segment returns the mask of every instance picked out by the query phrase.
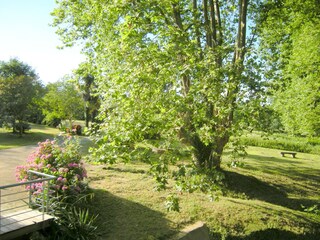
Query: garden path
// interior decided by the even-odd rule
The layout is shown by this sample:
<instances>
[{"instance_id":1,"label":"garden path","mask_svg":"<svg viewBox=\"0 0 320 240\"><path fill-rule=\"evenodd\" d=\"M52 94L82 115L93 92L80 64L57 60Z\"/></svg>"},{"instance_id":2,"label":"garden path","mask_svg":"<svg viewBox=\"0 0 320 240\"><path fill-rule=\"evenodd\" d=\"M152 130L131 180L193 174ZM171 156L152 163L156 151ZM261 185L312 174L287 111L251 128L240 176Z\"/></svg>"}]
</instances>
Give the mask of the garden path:
<instances>
[{"instance_id":1,"label":"garden path","mask_svg":"<svg viewBox=\"0 0 320 240\"><path fill-rule=\"evenodd\" d=\"M19 147L8 149L0 150L0 185L3 185L12 184L16 183L15 174L15 172L16 166L24 164L27 159L27 158L36 148L36 146L32 145L31 146L27 146Z\"/></svg>"}]
</instances>

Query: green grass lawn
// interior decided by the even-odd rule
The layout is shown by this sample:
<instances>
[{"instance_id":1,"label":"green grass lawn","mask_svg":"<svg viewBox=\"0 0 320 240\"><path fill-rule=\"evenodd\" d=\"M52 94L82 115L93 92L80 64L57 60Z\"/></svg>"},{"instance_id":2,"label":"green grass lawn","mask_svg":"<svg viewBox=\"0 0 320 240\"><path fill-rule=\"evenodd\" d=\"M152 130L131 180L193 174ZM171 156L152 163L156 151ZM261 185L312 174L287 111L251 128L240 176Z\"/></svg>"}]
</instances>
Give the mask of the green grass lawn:
<instances>
[{"instance_id":1,"label":"green grass lawn","mask_svg":"<svg viewBox=\"0 0 320 240\"><path fill-rule=\"evenodd\" d=\"M180 229L199 220L205 222L211 231L212 239L218 239L238 240L242 239L261 240L302 240L315 240L320 238L320 215L308 213L303 210L302 205L308 207L315 205L320 205L320 157L317 155L297 153L297 158L281 157L280 150L250 147L243 166L235 169L227 167L228 155L224 158L227 189L225 194L218 202L210 202L207 196L201 193L184 193L180 195L180 213L166 211L164 205L165 199L169 192L175 191L173 187L166 191L158 192L154 190L155 184L151 176L147 174L149 166L142 163L118 164L109 167L100 165L88 165L89 185L95 194L95 199L92 205L92 211L99 214L98 221L102 239L169 239Z\"/></svg>"},{"instance_id":2,"label":"green grass lawn","mask_svg":"<svg viewBox=\"0 0 320 240\"><path fill-rule=\"evenodd\" d=\"M47 140L45 139L50 139L59 134L60 131L57 129L42 125L32 124L30 124L31 128L32 129L28 131L21 137L17 134L13 134L12 132L7 130L3 128L0 128L0 149L4 149L22 146L31 145L35 145L40 141Z\"/></svg>"}]
</instances>

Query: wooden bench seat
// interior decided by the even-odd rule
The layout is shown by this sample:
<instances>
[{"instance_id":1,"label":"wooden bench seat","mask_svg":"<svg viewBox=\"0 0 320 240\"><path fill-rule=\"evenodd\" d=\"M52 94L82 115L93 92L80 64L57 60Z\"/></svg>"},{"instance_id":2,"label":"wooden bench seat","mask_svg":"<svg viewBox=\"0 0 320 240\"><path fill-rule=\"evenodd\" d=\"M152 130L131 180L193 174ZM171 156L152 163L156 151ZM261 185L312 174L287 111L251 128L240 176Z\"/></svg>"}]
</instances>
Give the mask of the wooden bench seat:
<instances>
[{"instance_id":1,"label":"wooden bench seat","mask_svg":"<svg viewBox=\"0 0 320 240\"><path fill-rule=\"evenodd\" d=\"M292 155L293 158L295 158L297 153L295 152L281 152L282 157L285 157L285 155Z\"/></svg>"}]
</instances>

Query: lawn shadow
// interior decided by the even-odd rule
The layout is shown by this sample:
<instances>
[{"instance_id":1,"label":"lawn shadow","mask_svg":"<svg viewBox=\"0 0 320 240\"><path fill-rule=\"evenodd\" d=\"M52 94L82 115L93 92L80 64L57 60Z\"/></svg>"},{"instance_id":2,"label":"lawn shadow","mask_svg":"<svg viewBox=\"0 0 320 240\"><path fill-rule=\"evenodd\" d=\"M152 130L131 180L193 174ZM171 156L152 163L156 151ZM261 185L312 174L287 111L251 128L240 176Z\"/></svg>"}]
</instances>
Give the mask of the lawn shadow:
<instances>
[{"instance_id":1,"label":"lawn shadow","mask_svg":"<svg viewBox=\"0 0 320 240\"><path fill-rule=\"evenodd\" d=\"M55 135L50 133L36 132L29 132L25 133L21 136L19 136L19 134L10 133L6 132L0 132L0 140L1 144L0 148L6 149L7 148L23 146L32 145L37 145L37 143L43 141L47 139L52 139L56 136Z\"/></svg>"},{"instance_id":2,"label":"lawn shadow","mask_svg":"<svg viewBox=\"0 0 320 240\"><path fill-rule=\"evenodd\" d=\"M255 231L257 232L252 232L250 235L242 237L234 236L227 237L226 240L287 240L285 239L292 240L314 240L319 239L319 234L320 232L308 234L297 234L289 231L276 229L264 229L266 230Z\"/></svg>"},{"instance_id":3,"label":"lawn shadow","mask_svg":"<svg viewBox=\"0 0 320 240\"><path fill-rule=\"evenodd\" d=\"M243 194L251 199L256 199L271 203L277 205L285 207L296 210L302 210L301 205L308 206L312 206L319 203L319 201L312 200L303 198L296 199L288 198L285 190L280 186L271 185L256 178L252 176L243 175L235 172L229 171L224 171L227 190L231 192L229 193Z\"/></svg>"},{"instance_id":4,"label":"lawn shadow","mask_svg":"<svg viewBox=\"0 0 320 240\"><path fill-rule=\"evenodd\" d=\"M255 160L255 163L261 163L257 165L262 167L255 167L251 165L244 165L244 169L255 170L261 170L266 173L270 173L272 174L276 173L287 176L294 179L311 179L317 182L320 182L320 169L315 169L311 167L305 167L304 159L294 158L289 159L285 157L278 157L280 158L274 157L264 156L252 154L248 154L248 158L251 158ZM264 166L268 166L267 168Z\"/></svg>"},{"instance_id":5,"label":"lawn shadow","mask_svg":"<svg viewBox=\"0 0 320 240\"><path fill-rule=\"evenodd\" d=\"M114 195L103 189L91 189L95 196L93 205L91 210L96 214L99 214L98 219L98 229L102 239L122 240L129 239L168 239L178 232L171 227L169 220L165 219L163 214L140 204Z\"/></svg>"}]
</instances>

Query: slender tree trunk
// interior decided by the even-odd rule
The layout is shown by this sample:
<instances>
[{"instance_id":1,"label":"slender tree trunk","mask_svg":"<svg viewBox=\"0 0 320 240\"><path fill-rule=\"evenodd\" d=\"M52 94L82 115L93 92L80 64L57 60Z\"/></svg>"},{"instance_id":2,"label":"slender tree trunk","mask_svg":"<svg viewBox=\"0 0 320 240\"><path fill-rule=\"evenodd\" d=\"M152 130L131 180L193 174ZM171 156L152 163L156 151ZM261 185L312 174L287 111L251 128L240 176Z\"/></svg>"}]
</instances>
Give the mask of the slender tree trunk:
<instances>
[{"instance_id":1,"label":"slender tree trunk","mask_svg":"<svg viewBox=\"0 0 320 240\"><path fill-rule=\"evenodd\" d=\"M85 110L85 125L88 129L89 125L90 115L90 109L88 105L87 107L88 103L86 103Z\"/></svg>"}]
</instances>

